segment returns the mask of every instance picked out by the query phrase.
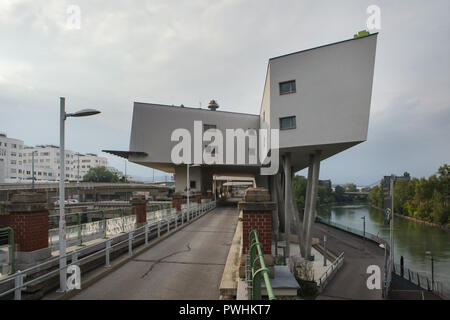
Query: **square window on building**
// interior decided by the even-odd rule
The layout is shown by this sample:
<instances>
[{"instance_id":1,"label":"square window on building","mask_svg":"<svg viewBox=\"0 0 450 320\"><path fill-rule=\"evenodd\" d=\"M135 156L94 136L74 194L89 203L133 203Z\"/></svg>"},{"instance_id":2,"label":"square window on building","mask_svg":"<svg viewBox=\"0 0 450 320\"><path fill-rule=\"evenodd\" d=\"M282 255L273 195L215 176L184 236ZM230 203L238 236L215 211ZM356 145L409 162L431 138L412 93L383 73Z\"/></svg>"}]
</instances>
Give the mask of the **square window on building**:
<instances>
[{"instance_id":1,"label":"square window on building","mask_svg":"<svg viewBox=\"0 0 450 320\"><path fill-rule=\"evenodd\" d=\"M280 95L294 93L296 92L296 84L295 80L290 80L292 81L288 81L279 83L280 93Z\"/></svg>"},{"instance_id":2,"label":"square window on building","mask_svg":"<svg viewBox=\"0 0 450 320\"><path fill-rule=\"evenodd\" d=\"M216 125L210 124L203 124L203 132L205 132L210 129L216 129L217 127Z\"/></svg>"},{"instance_id":3,"label":"square window on building","mask_svg":"<svg viewBox=\"0 0 450 320\"><path fill-rule=\"evenodd\" d=\"M288 117L280 118L280 130L293 129L297 128L296 127L296 117L294 116L290 116L292 117Z\"/></svg>"},{"instance_id":4,"label":"square window on building","mask_svg":"<svg viewBox=\"0 0 450 320\"><path fill-rule=\"evenodd\" d=\"M190 183L190 189L195 189L196 187L196 181L195 180L191 180Z\"/></svg>"}]
</instances>

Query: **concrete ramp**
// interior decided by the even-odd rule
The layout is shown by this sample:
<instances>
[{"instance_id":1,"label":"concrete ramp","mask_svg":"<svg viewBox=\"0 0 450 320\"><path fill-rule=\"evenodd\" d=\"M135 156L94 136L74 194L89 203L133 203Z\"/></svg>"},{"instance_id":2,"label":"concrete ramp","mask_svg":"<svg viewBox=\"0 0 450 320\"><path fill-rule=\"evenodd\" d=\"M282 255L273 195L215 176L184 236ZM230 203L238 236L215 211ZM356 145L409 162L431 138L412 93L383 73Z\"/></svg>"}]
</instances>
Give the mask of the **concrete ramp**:
<instances>
[{"instance_id":1,"label":"concrete ramp","mask_svg":"<svg viewBox=\"0 0 450 320\"><path fill-rule=\"evenodd\" d=\"M118 300L135 299L161 299L165 300L200 299L212 300L219 299L219 285L238 220L238 210L234 207L219 208L219 207L156 245L122 266L99 281L76 295L73 299L114 299Z\"/></svg>"}]
</instances>

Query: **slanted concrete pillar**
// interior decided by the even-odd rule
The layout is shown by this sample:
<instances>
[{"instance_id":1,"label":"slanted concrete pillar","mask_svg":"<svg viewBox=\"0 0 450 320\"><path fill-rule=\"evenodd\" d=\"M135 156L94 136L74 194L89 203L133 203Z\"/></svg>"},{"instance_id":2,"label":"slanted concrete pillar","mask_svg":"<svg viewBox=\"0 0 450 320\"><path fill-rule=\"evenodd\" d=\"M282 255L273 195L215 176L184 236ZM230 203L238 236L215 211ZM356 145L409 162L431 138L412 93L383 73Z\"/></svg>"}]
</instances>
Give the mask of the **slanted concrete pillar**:
<instances>
[{"instance_id":1,"label":"slanted concrete pillar","mask_svg":"<svg viewBox=\"0 0 450 320\"><path fill-rule=\"evenodd\" d=\"M275 202L272 202L268 190L264 188L248 188L245 192L243 200L238 205L239 210L242 211L242 225L243 229L242 240L242 251L241 270L243 265L245 266L246 256L249 249L249 233L253 230L257 229L259 240L266 265L269 269L272 276L273 276L272 239L272 212L276 207ZM241 275L244 271L240 270Z\"/></svg>"},{"instance_id":2,"label":"slanted concrete pillar","mask_svg":"<svg viewBox=\"0 0 450 320\"><path fill-rule=\"evenodd\" d=\"M181 212L182 202L182 198L181 194L177 193L174 193L172 197L173 199L173 206L176 207L177 211L176 209L177 212Z\"/></svg>"},{"instance_id":3,"label":"slanted concrete pillar","mask_svg":"<svg viewBox=\"0 0 450 320\"><path fill-rule=\"evenodd\" d=\"M311 232L315 217L316 206L318 187L319 174L320 168L320 161L321 151L317 151L312 155L310 157L310 164L308 170L307 195L305 202L305 207L303 229L303 250L302 254L304 258L310 260L311 258L311 247L312 239Z\"/></svg>"},{"instance_id":4,"label":"slanted concrete pillar","mask_svg":"<svg viewBox=\"0 0 450 320\"><path fill-rule=\"evenodd\" d=\"M136 216L137 227L140 227L146 224L147 218L147 213L146 215L147 207L147 202L144 195L134 195L132 199L131 200L131 206L135 208Z\"/></svg>"},{"instance_id":5,"label":"slanted concrete pillar","mask_svg":"<svg viewBox=\"0 0 450 320\"><path fill-rule=\"evenodd\" d=\"M49 222L49 208L44 193L23 192L12 195L6 207L6 213L0 215L0 225L6 225L14 229L14 236L16 255L15 261L17 270L23 269L48 258L51 256L51 249L48 242Z\"/></svg>"},{"instance_id":6,"label":"slanted concrete pillar","mask_svg":"<svg viewBox=\"0 0 450 320\"><path fill-rule=\"evenodd\" d=\"M285 199L284 207L285 211L285 236L286 246L285 255L289 260L290 254L290 233L291 227L290 225L292 212L291 211L291 195L292 195L291 191L292 187L291 172L291 164L290 153L284 154L284 163L283 163L285 183L285 193L284 191Z\"/></svg>"}]
</instances>

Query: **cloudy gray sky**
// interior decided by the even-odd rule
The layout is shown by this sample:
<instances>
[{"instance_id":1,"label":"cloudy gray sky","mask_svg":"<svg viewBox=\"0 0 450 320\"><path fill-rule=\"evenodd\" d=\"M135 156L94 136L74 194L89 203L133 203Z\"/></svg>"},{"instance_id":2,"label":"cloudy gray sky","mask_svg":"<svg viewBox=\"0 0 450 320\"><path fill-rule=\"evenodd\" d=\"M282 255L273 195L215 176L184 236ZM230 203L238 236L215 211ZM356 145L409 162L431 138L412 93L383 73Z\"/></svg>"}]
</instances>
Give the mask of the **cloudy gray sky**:
<instances>
[{"instance_id":1,"label":"cloudy gray sky","mask_svg":"<svg viewBox=\"0 0 450 320\"><path fill-rule=\"evenodd\" d=\"M368 141L323 162L321 169L321 179L330 178L335 183L355 182L362 185L378 181L384 174L409 172L414 176L428 176L436 172L439 166L450 161L450 128L450 43L447 38L450 31L450 2L446 0L422 1L363 1L255 0L123 1L101 0L94 1L70 0L0 0L0 130L12 137L24 140L27 145L59 143L58 125L59 97L66 96L68 112L87 106L103 110L100 116L82 119L71 119L67 124L66 147L74 151L100 153L102 149L128 150L133 101L138 101L191 106L205 105L213 98L219 101L222 110L259 113L267 63L271 57L350 38L358 31L366 28L367 7L373 3L381 8L381 28L378 43ZM67 29L67 9L70 4L81 7L81 30ZM139 176L152 176L151 169L129 163L128 173ZM108 155L111 164L123 170L124 160Z\"/></svg>"}]
</instances>

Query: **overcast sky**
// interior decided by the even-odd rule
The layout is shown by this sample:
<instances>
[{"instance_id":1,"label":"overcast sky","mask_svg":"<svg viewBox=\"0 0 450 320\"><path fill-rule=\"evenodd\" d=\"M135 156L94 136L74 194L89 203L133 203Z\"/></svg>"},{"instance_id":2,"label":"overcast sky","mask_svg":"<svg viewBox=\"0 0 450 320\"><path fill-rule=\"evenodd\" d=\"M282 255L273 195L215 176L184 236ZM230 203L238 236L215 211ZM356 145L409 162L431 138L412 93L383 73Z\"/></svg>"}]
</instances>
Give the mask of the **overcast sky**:
<instances>
[{"instance_id":1,"label":"overcast sky","mask_svg":"<svg viewBox=\"0 0 450 320\"><path fill-rule=\"evenodd\" d=\"M102 149L128 150L129 146L133 101L205 107L212 98L216 99L223 110L259 114L268 58L350 38L358 31L366 29L367 7L373 3L381 8L381 28L378 41L368 141L323 162L320 173L321 179L332 179L333 183L355 182L360 185L367 185L390 173L402 174L405 170L418 177L431 175L450 158L450 83L449 1L362 1L282 1L252 0L126 1L98 0L94 1L34 0L0 0L0 130L10 137L24 140L26 145L59 144L58 112L60 95L67 97L67 112L87 107L99 108L103 114L94 117L67 120L66 147L74 151L100 153ZM67 29L68 5L78 5L81 10L81 29ZM129 163L128 174L151 177L153 170ZM104 154L110 163L123 171L124 159Z\"/></svg>"}]
</instances>

